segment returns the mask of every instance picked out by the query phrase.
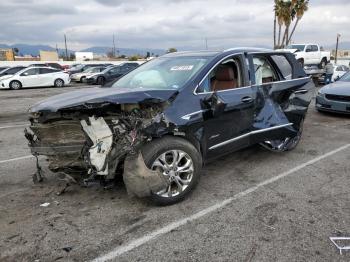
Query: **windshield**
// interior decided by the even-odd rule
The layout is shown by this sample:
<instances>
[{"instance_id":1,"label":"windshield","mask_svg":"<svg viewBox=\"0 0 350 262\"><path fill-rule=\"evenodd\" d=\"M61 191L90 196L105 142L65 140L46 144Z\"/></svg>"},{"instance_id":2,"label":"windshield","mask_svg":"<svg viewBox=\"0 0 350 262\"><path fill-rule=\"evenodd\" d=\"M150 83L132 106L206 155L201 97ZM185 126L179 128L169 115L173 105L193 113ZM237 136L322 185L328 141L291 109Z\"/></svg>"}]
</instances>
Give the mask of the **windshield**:
<instances>
[{"instance_id":1,"label":"windshield","mask_svg":"<svg viewBox=\"0 0 350 262\"><path fill-rule=\"evenodd\" d=\"M71 67L70 71L71 70L78 70L82 69L84 65L78 65Z\"/></svg>"},{"instance_id":2,"label":"windshield","mask_svg":"<svg viewBox=\"0 0 350 262\"><path fill-rule=\"evenodd\" d=\"M3 73L10 74L14 74L22 70L23 69L25 68L23 67L13 67L15 68L11 68L7 70L5 70L7 71Z\"/></svg>"},{"instance_id":3,"label":"windshield","mask_svg":"<svg viewBox=\"0 0 350 262\"><path fill-rule=\"evenodd\" d=\"M95 73L100 72L100 68L98 67L89 67L91 68L86 68L88 69L84 70L84 73Z\"/></svg>"},{"instance_id":4,"label":"windshield","mask_svg":"<svg viewBox=\"0 0 350 262\"><path fill-rule=\"evenodd\" d=\"M165 89L179 89L201 69L208 62L209 58L205 57L160 57L144 64L123 77L114 83L112 87L133 88L142 88Z\"/></svg>"},{"instance_id":5,"label":"windshield","mask_svg":"<svg viewBox=\"0 0 350 262\"><path fill-rule=\"evenodd\" d=\"M345 74L337 81L339 81L350 82L350 72L349 72Z\"/></svg>"},{"instance_id":6,"label":"windshield","mask_svg":"<svg viewBox=\"0 0 350 262\"><path fill-rule=\"evenodd\" d=\"M297 49L299 51L304 51L305 47L305 45L291 45L287 46L287 49Z\"/></svg>"}]
</instances>

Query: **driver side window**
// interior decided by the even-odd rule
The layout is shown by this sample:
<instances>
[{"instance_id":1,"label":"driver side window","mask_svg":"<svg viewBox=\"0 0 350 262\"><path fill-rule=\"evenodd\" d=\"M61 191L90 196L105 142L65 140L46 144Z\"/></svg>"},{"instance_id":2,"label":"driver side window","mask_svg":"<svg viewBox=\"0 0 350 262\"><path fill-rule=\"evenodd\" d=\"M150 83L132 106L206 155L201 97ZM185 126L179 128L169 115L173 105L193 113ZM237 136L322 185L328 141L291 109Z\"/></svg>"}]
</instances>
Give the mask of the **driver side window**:
<instances>
[{"instance_id":1,"label":"driver side window","mask_svg":"<svg viewBox=\"0 0 350 262\"><path fill-rule=\"evenodd\" d=\"M21 74L21 76L30 76L39 74L39 69L37 68L33 68L29 69Z\"/></svg>"},{"instance_id":2,"label":"driver side window","mask_svg":"<svg viewBox=\"0 0 350 262\"><path fill-rule=\"evenodd\" d=\"M202 93L220 91L229 90L242 87L244 86L243 79L242 69L242 65L241 60L237 57L230 57L222 62L217 66L209 72L208 76L204 79L197 90L197 93Z\"/></svg>"}]
</instances>

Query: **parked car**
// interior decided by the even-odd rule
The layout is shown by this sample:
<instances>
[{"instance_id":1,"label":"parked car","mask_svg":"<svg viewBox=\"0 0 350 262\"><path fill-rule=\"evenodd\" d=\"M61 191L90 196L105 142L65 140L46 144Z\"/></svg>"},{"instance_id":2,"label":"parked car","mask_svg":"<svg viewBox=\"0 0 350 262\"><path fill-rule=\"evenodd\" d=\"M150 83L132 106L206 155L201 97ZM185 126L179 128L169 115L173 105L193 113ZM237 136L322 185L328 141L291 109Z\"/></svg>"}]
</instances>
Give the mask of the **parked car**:
<instances>
[{"instance_id":1,"label":"parked car","mask_svg":"<svg viewBox=\"0 0 350 262\"><path fill-rule=\"evenodd\" d=\"M26 68L27 67L21 66L18 66L14 67L8 68L4 70L1 72L0 73L0 79L4 76L12 75L15 74L20 71Z\"/></svg>"},{"instance_id":2,"label":"parked car","mask_svg":"<svg viewBox=\"0 0 350 262\"><path fill-rule=\"evenodd\" d=\"M333 83L327 85L321 88L318 92L316 99L316 107L318 111L322 111L335 112L350 114L350 72L345 73L340 79Z\"/></svg>"},{"instance_id":3,"label":"parked car","mask_svg":"<svg viewBox=\"0 0 350 262\"><path fill-rule=\"evenodd\" d=\"M70 83L70 79L68 74L56 69L48 67L28 67L12 75L7 76L0 79L0 89L10 89L17 90L22 88L31 87L49 86L62 87L65 85Z\"/></svg>"},{"instance_id":4,"label":"parked car","mask_svg":"<svg viewBox=\"0 0 350 262\"><path fill-rule=\"evenodd\" d=\"M99 73L105 70L107 68L104 66L98 66L96 67L90 67L88 68L84 71L80 73L77 73L70 75L71 81L79 82L83 82L86 78L91 76L97 73Z\"/></svg>"},{"instance_id":5,"label":"parked car","mask_svg":"<svg viewBox=\"0 0 350 262\"><path fill-rule=\"evenodd\" d=\"M73 74L80 73L91 67L104 66L104 64L79 64L75 66L70 68L67 72L71 75Z\"/></svg>"},{"instance_id":6,"label":"parked car","mask_svg":"<svg viewBox=\"0 0 350 262\"><path fill-rule=\"evenodd\" d=\"M327 62L330 61L330 52L326 51L322 51L319 45L315 44L292 44L283 49L284 51L288 51L294 54L295 54L296 59L299 61L302 66L307 65L319 65L320 68L324 68Z\"/></svg>"},{"instance_id":7,"label":"parked car","mask_svg":"<svg viewBox=\"0 0 350 262\"><path fill-rule=\"evenodd\" d=\"M349 72L349 67L348 67L344 65L334 65L334 73L332 77L332 82L334 82L341 78L345 73Z\"/></svg>"},{"instance_id":8,"label":"parked car","mask_svg":"<svg viewBox=\"0 0 350 262\"><path fill-rule=\"evenodd\" d=\"M64 70L64 67L57 63L38 63L36 64L32 64L28 66L31 67L50 67L61 70Z\"/></svg>"},{"instance_id":9,"label":"parked car","mask_svg":"<svg viewBox=\"0 0 350 262\"><path fill-rule=\"evenodd\" d=\"M139 66L139 65L140 64L136 63L127 62L117 66L110 67L106 69L102 72L101 73L97 73L86 78L86 82L90 84L94 84L103 85L116 79L117 79L131 71Z\"/></svg>"},{"instance_id":10,"label":"parked car","mask_svg":"<svg viewBox=\"0 0 350 262\"><path fill-rule=\"evenodd\" d=\"M265 148L277 152L282 152L294 149L300 141L304 121L315 86L292 54L284 52L276 52L263 49L240 48L227 50L223 52L195 52L171 53L147 62L121 78L109 88L89 88L55 96L33 106L30 111L30 128L25 131L33 155L44 155L48 156L50 170L69 176L70 170L78 170L90 176L86 182L95 180L104 181L113 181L117 175L122 175L128 192L140 197L149 197L158 204L173 204L185 198L194 188L198 182L203 164L227 153L259 143ZM34 177L40 182L40 168Z\"/></svg>"}]
</instances>

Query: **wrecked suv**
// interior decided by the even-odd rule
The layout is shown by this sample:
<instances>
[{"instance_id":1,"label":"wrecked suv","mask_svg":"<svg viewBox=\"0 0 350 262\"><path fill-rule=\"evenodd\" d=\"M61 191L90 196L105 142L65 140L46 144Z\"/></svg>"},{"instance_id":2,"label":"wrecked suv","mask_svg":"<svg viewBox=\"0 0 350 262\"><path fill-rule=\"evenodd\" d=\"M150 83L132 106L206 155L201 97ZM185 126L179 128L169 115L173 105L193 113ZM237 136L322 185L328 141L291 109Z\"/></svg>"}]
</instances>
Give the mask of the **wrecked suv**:
<instances>
[{"instance_id":1,"label":"wrecked suv","mask_svg":"<svg viewBox=\"0 0 350 262\"><path fill-rule=\"evenodd\" d=\"M193 190L199 180L202 166L207 162L222 155L257 143L269 150L281 152L293 149L300 141L304 121L309 105L314 84L296 61L293 55L288 53L246 48L248 49L232 49L221 52L189 52L168 54L148 62L116 81L111 87L91 88L57 95L33 106L30 111L30 127L25 131L33 156L43 155L47 157L51 171L68 176L78 171L86 181L112 181L122 176L128 192L139 197L149 197L158 204L172 204L181 200Z\"/></svg>"}]
</instances>

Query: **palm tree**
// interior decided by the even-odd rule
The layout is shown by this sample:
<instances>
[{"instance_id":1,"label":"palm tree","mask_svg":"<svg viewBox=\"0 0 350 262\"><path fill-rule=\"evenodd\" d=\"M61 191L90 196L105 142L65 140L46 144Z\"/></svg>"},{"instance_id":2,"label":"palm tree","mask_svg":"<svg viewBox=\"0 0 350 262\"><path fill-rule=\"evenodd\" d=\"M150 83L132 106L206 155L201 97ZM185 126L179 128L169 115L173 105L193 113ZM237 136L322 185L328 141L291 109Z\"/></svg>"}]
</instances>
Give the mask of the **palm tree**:
<instances>
[{"instance_id":1,"label":"palm tree","mask_svg":"<svg viewBox=\"0 0 350 262\"><path fill-rule=\"evenodd\" d=\"M284 43L288 44L287 43L289 36L289 28L292 21L294 17L293 10L292 2L290 1L280 1L282 2L281 7L281 18L283 21L284 26L285 24L285 31L283 35L283 40L282 38L281 46L284 46Z\"/></svg>"},{"instance_id":2,"label":"palm tree","mask_svg":"<svg viewBox=\"0 0 350 262\"><path fill-rule=\"evenodd\" d=\"M275 14L275 18L277 18L278 26L278 37L277 46L275 43L275 48L279 48L281 45L281 32L284 21L283 18L283 1L281 0L275 0L275 4L274 8Z\"/></svg>"},{"instance_id":3,"label":"palm tree","mask_svg":"<svg viewBox=\"0 0 350 262\"><path fill-rule=\"evenodd\" d=\"M293 28L288 40L287 41L287 45L290 43L293 35L299 22L303 16L304 14L308 9L309 0L295 0L294 7L294 9L296 17L296 21Z\"/></svg>"}]
</instances>

